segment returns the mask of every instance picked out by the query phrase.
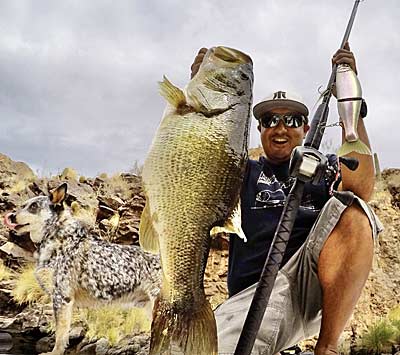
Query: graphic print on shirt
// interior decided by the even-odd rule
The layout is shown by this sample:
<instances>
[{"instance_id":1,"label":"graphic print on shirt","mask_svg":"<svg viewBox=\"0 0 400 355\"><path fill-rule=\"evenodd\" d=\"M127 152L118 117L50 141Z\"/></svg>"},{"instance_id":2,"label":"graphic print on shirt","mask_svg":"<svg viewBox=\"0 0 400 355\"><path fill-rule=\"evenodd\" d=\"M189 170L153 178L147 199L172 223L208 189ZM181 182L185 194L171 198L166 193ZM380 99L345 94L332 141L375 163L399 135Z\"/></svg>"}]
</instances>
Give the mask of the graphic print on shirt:
<instances>
[{"instance_id":1,"label":"graphic print on shirt","mask_svg":"<svg viewBox=\"0 0 400 355\"><path fill-rule=\"evenodd\" d=\"M285 200L285 194L281 187L279 182L274 175L268 176L261 170L257 183L257 192L254 207L255 208L279 207L284 206Z\"/></svg>"},{"instance_id":2,"label":"graphic print on shirt","mask_svg":"<svg viewBox=\"0 0 400 355\"><path fill-rule=\"evenodd\" d=\"M256 197L253 209L276 207L283 207L285 203L286 196L290 190L294 183L295 179L289 176L285 181L278 181L274 174L267 175L262 170L257 181L257 190ZM317 212L321 209L317 207L310 193L305 192L301 203L300 208L310 210Z\"/></svg>"}]
</instances>

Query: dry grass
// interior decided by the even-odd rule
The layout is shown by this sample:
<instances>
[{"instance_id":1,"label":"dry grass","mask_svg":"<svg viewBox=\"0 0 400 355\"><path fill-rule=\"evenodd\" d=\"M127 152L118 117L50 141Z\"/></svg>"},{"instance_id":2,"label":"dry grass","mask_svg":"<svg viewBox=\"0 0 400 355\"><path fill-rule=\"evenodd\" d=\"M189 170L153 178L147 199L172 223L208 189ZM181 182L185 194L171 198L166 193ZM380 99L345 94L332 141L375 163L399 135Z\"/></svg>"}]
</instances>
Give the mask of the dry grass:
<instances>
[{"instance_id":1,"label":"dry grass","mask_svg":"<svg viewBox=\"0 0 400 355\"><path fill-rule=\"evenodd\" d=\"M132 197L131 186L131 184L122 178L121 174L116 174L109 178L108 183L112 188L116 196L120 196L123 199L128 199Z\"/></svg>"},{"instance_id":2,"label":"dry grass","mask_svg":"<svg viewBox=\"0 0 400 355\"><path fill-rule=\"evenodd\" d=\"M386 319L382 319L382 320L368 328L368 330L363 333L361 337L361 348L365 349L368 353L377 354L381 354L385 352L389 352L390 354L392 344L396 343L395 342L396 330L394 326Z\"/></svg>"},{"instance_id":3,"label":"dry grass","mask_svg":"<svg viewBox=\"0 0 400 355\"><path fill-rule=\"evenodd\" d=\"M400 321L400 307L398 307L390 311L388 316L389 320L394 321Z\"/></svg>"},{"instance_id":4,"label":"dry grass","mask_svg":"<svg viewBox=\"0 0 400 355\"><path fill-rule=\"evenodd\" d=\"M96 309L79 309L74 312L73 323L78 322L82 322L86 324L87 331L86 337L90 339L98 339L102 337L106 338L111 345L115 345L123 338L127 335L137 333L150 331L151 323L143 309L133 308L127 310L116 306L108 306ZM15 302L19 304L46 304L51 302L50 298L40 287L34 275L35 268L33 264L29 264L22 268L19 272L14 275L9 271L0 262L0 277L13 279L13 287L11 294ZM53 321L47 328L48 331L55 331L55 325ZM41 277L45 279L50 275L41 273Z\"/></svg>"},{"instance_id":5,"label":"dry grass","mask_svg":"<svg viewBox=\"0 0 400 355\"><path fill-rule=\"evenodd\" d=\"M14 285L11 293L14 301L20 304L29 303L29 304L36 303L50 303L49 297L42 289L39 285L34 275L35 268L34 264L28 264L20 270L16 275L14 281Z\"/></svg>"},{"instance_id":6,"label":"dry grass","mask_svg":"<svg viewBox=\"0 0 400 355\"><path fill-rule=\"evenodd\" d=\"M396 344L396 345L400 345L400 307L398 307L396 308L390 312L388 317L392 325L395 329L394 340Z\"/></svg>"},{"instance_id":7,"label":"dry grass","mask_svg":"<svg viewBox=\"0 0 400 355\"><path fill-rule=\"evenodd\" d=\"M127 310L117 307L110 306L97 309L88 309L80 311L80 319L86 323L88 329L86 335L87 339L97 339L103 337L107 339L111 345L115 345L123 338L127 335L151 330L150 329L150 321L142 309L134 308Z\"/></svg>"},{"instance_id":8,"label":"dry grass","mask_svg":"<svg viewBox=\"0 0 400 355\"><path fill-rule=\"evenodd\" d=\"M8 189L8 192L11 194L16 194L26 189L29 184L30 184L31 180L30 178L29 180L25 181L24 180L20 180L14 183L10 189Z\"/></svg>"}]
</instances>

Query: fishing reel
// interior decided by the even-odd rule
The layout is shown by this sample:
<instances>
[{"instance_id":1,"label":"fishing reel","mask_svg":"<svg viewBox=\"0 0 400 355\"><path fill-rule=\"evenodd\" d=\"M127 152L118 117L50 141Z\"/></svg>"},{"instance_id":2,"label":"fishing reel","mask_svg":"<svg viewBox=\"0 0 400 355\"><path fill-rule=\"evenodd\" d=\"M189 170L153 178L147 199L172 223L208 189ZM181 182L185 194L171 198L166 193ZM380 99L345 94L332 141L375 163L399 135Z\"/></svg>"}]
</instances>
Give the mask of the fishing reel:
<instances>
[{"instance_id":1,"label":"fishing reel","mask_svg":"<svg viewBox=\"0 0 400 355\"><path fill-rule=\"evenodd\" d=\"M303 146L297 146L292 152L289 167L289 172L290 176L294 177L304 182L310 182L316 185L322 182L323 179L328 168L328 161L327 157L317 150L315 148Z\"/></svg>"},{"instance_id":2,"label":"fishing reel","mask_svg":"<svg viewBox=\"0 0 400 355\"><path fill-rule=\"evenodd\" d=\"M292 151L289 168L289 175L296 178L304 182L310 182L315 185L320 184L324 178L328 178L335 175L338 169L329 164L328 158L316 149L308 146L298 146ZM339 162L348 168L353 171L357 169L359 164L358 159L347 157L339 157Z\"/></svg>"}]
</instances>

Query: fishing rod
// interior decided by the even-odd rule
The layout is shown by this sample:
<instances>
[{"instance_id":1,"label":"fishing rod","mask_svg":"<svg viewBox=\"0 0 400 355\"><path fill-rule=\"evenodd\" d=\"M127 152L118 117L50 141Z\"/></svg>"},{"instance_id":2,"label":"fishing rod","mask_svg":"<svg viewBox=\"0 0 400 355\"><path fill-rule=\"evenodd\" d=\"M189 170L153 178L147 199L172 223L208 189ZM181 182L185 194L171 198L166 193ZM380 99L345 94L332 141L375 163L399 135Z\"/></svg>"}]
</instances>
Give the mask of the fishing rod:
<instances>
[{"instance_id":1,"label":"fishing rod","mask_svg":"<svg viewBox=\"0 0 400 355\"><path fill-rule=\"evenodd\" d=\"M329 103L333 90L333 86L335 82L337 65L334 64L326 89L322 94L322 101L315 112L312 120L310 129L303 146L296 147L292 153L289 166L289 174L296 178L294 183L288 195L266 260L244 324L235 350L234 355L250 355L271 295L274 284L291 234L306 182L318 183L323 179L327 169L327 158L318 151L327 122L329 111ZM364 0L356 0L340 47L342 50L349 38L359 3ZM357 168L358 162L353 159L345 159L340 160L353 171Z\"/></svg>"}]
</instances>

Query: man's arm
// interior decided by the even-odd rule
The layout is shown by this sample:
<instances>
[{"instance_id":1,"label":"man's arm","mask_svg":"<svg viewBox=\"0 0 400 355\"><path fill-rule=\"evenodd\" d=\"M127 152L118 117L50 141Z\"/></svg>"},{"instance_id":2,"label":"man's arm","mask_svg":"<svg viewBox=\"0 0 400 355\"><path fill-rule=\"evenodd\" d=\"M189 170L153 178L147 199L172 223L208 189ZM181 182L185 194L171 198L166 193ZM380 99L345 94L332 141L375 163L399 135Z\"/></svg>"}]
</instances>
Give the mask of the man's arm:
<instances>
[{"instance_id":1,"label":"man's arm","mask_svg":"<svg viewBox=\"0 0 400 355\"><path fill-rule=\"evenodd\" d=\"M348 157L353 157L359 160L359 167L354 171L350 170L342 164L341 169L342 181L339 186L339 190L348 190L353 192L367 202L371 197L373 192L375 181L375 172L373 156L360 154L355 152L351 152L345 156ZM346 43L345 48L337 51L332 59L332 63L341 64L349 64L356 74L357 72L355 58L349 47L348 43ZM367 132L362 118L360 117L358 121L358 125L357 130L360 140L364 143L371 149ZM344 130L342 127L342 143L345 143Z\"/></svg>"}]
</instances>

